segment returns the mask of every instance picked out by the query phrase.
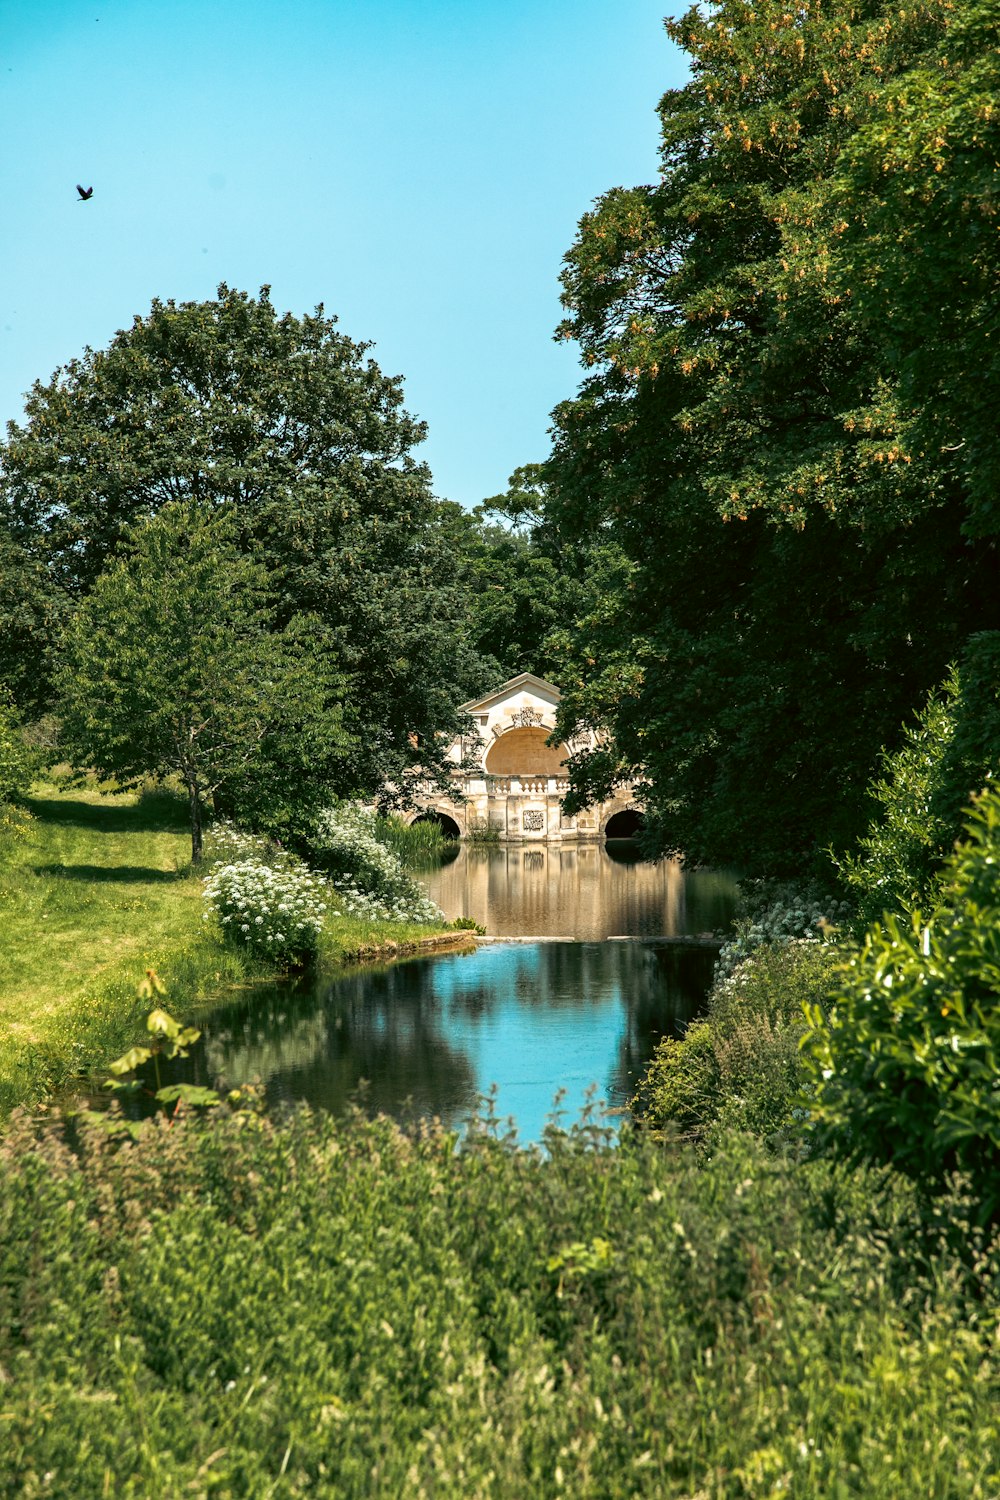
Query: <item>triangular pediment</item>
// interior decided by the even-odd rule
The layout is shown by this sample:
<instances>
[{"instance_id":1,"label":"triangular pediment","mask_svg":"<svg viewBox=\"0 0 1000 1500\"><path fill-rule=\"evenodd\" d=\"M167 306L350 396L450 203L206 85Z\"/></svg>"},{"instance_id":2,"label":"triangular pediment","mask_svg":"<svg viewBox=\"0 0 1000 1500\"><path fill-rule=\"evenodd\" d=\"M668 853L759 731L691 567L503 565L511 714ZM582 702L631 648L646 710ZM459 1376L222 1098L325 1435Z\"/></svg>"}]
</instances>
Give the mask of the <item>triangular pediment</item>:
<instances>
[{"instance_id":1,"label":"triangular pediment","mask_svg":"<svg viewBox=\"0 0 1000 1500\"><path fill-rule=\"evenodd\" d=\"M507 699L513 699L522 694L532 695L553 708L557 706L561 697L560 690L553 684L529 672L525 672L518 675L476 700L472 700L461 705L461 711L469 713L484 713L494 709Z\"/></svg>"}]
</instances>

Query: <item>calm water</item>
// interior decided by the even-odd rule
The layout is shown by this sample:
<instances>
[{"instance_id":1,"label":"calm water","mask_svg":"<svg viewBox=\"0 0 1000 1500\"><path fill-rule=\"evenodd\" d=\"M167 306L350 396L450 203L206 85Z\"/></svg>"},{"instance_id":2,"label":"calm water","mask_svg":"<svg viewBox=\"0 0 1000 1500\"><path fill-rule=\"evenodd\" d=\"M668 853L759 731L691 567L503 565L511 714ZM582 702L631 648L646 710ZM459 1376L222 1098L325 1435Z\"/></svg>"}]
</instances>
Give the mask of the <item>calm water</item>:
<instances>
[{"instance_id":1,"label":"calm water","mask_svg":"<svg viewBox=\"0 0 1000 1500\"><path fill-rule=\"evenodd\" d=\"M435 1115L459 1127L494 1084L498 1113L514 1117L521 1140L538 1140L558 1090L567 1091L563 1106L575 1119L591 1085L611 1107L624 1107L661 1034L678 1034L702 1003L714 960L714 950L634 942L489 943L470 953L442 955L349 974L310 992L275 994L250 1006L213 1016L190 1062L192 1078L217 1084L262 1078L270 1104L305 1102L339 1113L366 1081L365 1106L402 1118Z\"/></svg>"},{"instance_id":2,"label":"calm water","mask_svg":"<svg viewBox=\"0 0 1000 1500\"><path fill-rule=\"evenodd\" d=\"M501 937L542 936L595 940L618 936L654 936L692 934L723 929L731 921L735 891L733 878L720 872L685 872L677 861L641 862L632 844L479 848L462 844L452 862L420 878L450 919L467 915L486 927L488 934Z\"/></svg>"},{"instance_id":3,"label":"calm water","mask_svg":"<svg viewBox=\"0 0 1000 1500\"><path fill-rule=\"evenodd\" d=\"M231 1086L259 1077L272 1104L302 1102L338 1113L362 1090L366 1107L404 1118L434 1115L460 1127L494 1085L499 1115L514 1117L521 1140L538 1140L560 1090L570 1119L576 1117L591 1086L612 1109L624 1107L662 1034L678 1034L703 1004L714 962L714 949L663 944L654 939L724 928L731 918L735 886L725 874L685 873L677 864L639 864L633 853L594 846L575 850L545 848L461 849L452 863L421 878L449 917L471 914L497 939L473 950L355 971L316 985L285 988L210 1016L184 1070L193 1081ZM544 942L502 941L506 936L548 938Z\"/></svg>"}]
</instances>

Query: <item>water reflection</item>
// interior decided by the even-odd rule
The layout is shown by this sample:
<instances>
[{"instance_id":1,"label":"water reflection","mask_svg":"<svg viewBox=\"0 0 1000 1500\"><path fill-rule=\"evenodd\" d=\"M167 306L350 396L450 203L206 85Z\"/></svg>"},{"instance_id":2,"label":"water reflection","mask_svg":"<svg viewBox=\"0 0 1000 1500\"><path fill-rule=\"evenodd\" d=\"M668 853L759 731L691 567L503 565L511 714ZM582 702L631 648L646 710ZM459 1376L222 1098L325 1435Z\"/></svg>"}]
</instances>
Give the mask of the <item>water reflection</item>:
<instances>
[{"instance_id":1,"label":"water reflection","mask_svg":"<svg viewBox=\"0 0 1000 1500\"><path fill-rule=\"evenodd\" d=\"M567 1090L566 1108L575 1116L591 1084L614 1107L624 1106L662 1033L678 1034L702 1003L714 959L713 951L631 943L492 944L472 953L437 956L343 976L312 993L285 994L211 1018L191 1067L199 1076L230 1085L261 1077L270 1102L303 1102L339 1113L366 1080L366 1105L401 1118L435 1115L458 1127L495 1083L499 1113L514 1116L522 1141L538 1140L558 1089Z\"/></svg>"},{"instance_id":2,"label":"water reflection","mask_svg":"<svg viewBox=\"0 0 1000 1500\"><path fill-rule=\"evenodd\" d=\"M554 936L596 940L618 935L650 936L689 934L726 928L732 918L735 884L731 876L721 872L686 871L677 861L643 862L634 843L611 844L481 847L464 844L449 865L419 877L449 918L471 916L495 936Z\"/></svg>"}]
</instances>

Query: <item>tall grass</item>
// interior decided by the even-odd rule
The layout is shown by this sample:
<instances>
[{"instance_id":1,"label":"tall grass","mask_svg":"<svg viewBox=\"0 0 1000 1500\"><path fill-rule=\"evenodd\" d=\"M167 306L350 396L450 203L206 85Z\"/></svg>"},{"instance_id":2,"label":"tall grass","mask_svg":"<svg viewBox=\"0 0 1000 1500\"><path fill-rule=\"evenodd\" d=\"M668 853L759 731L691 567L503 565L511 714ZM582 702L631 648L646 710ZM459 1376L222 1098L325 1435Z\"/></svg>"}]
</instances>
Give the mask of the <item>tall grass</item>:
<instances>
[{"instance_id":1,"label":"tall grass","mask_svg":"<svg viewBox=\"0 0 1000 1500\"><path fill-rule=\"evenodd\" d=\"M78 1500L104 1494L153 1500L186 1495L511 1500L991 1500L999 1491L996 1246L980 1238L961 1259L920 1232L907 1188L870 1175L769 1159L735 1136L706 1165L631 1138L609 1151L597 1125L547 1137L547 1155L512 1150L487 1118L456 1153L454 1138L434 1126L408 1135L388 1122L297 1114L283 1123L223 1109L207 1121L148 1124L125 1150L106 1127L73 1122L74 1151L57 1130L20 1122L0 1144L0 1367L4 1368L0 1493Z\"/></svg>"},{"instance_id":2,"label":"tall grass","mask_svg":"<svg viewBox=\"0 0 1000 1500\"><path fill-rule=\"evenodd\" d=\"M455 841L446 838L440 824L430 821L420 821L408 825L400 816L391 815L377 817L375 831L379 840L396 853L405 866L412 869L432 867L441 862Z\"/></svg>"}]
</instances>

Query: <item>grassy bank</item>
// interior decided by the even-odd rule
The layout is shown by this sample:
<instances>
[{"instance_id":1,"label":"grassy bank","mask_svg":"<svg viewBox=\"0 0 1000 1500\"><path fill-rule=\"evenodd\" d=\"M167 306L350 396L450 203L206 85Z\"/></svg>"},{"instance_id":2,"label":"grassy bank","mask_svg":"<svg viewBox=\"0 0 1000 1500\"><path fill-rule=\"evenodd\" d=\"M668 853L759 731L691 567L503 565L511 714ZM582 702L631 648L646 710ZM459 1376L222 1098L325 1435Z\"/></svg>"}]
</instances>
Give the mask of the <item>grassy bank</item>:
<instances>
[{"instance_id":1,"label":"grassy bank","mask_svg":"<svg viewBox=\"0 0 1000 1500\"><path fill-rule=\"evenodd\" d=\"M63 790L51 784L39 787L29 806L33 816L28 837L0 869L0 1115L19 1103L34 1104L80 1072L102 1067L133 1040L146 1008L136 1002L135 989L146 968L154 967L166 983L171 1009L189 1021L217 1001L232 999L233 990L275 980L274 968L218 941L203 923L201 877L192 871L184 803L167 793L112 797L92 789ZM413 924L388 924L344 918L331 920L321 942L320 961L324 968L406 949L429 938L436 930Z\"/></svg>"}]
</instances>

